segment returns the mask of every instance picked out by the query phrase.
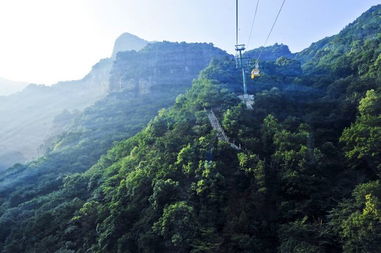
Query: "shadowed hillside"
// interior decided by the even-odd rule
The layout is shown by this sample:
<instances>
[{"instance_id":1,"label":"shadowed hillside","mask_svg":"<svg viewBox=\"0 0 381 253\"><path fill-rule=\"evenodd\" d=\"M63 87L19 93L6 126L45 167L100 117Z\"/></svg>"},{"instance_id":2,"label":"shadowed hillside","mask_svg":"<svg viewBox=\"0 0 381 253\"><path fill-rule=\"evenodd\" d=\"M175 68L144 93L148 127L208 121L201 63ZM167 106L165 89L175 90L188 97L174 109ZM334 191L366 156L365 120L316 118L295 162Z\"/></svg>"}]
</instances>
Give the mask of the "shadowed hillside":
<instances>
[{"instance_id":1,"label":"shadowed hillside","mask_svg":"<svg viewBox=\"0 0 381 253\"><path fill-rule=\"evenodd\" d=\"M41 85L30 85L22 91L16 94L0 98L0 171L18 162L26 162L43 155L46 150L46 146L50 144L52 138L63 132L72 121L68 119L58 125L56 119L61 113L72 114L72 119L80 111L93 104L98 100L107 95L109 88L110 71L113 63L113 59L109 58L99 61L85 77L81 80L61 82L49 87ZM115 43L114 54L123 50L128 50L141 49L147 42L135 36L124 34ZM130 37L133 37L132 42Z\"/></svg>"},{"instance_id":2,"label":"shadowed hillside","mask_svg":"<svg viewBox=\"0 0 381 253\"><path fill-rule=\"evenodd\" d=\"M0 174L0 251L5 252L160 252L202 253L261 252L265 253L286 252L321 253L362 252L381 253L381 81L379 76L381 47L380 36L381 5L372 8L338 35L325 39L296 55L289 55L286 45L264 48L268 54L267 59L261 62L261 76L248 82L249 93L255 95L254 110L248 110L237 96L242 94L240 74L231 56L209 44L187 43L152 43L139 52L119 53L111 71L111 93L76 117L68 130L54 141L48 153L40 159L25 165L16 165ZM211 109L227 137L221 138L214 128L208 115ZM238 148L229 143L238 143Z\"/></svg>"}]
</instances>

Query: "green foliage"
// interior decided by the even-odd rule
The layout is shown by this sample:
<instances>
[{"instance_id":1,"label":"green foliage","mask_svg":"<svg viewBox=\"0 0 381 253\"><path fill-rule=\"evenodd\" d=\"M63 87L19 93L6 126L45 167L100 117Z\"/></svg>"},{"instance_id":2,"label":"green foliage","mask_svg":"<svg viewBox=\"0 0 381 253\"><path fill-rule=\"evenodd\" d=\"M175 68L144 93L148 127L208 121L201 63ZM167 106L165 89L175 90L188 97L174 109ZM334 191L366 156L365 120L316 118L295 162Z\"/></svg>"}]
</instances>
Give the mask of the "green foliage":
<instances>
[{"instance_id":1,"label":"green foliage","mask_svg":"<svg viewBox=\"0 0 381 253\"><path fill-rule=\"evenodd\" d=\"M196 224L194 224L195 221L193 213L193 208L185 202L178 202L168 206L164 209L163 214L157 222L153 226L153 231L160 235L172 245L176 247L180 252L182 251L186 252L187 249L189 249L189 245L192 241L195 236Z\"/></svg>"},{"instance_id":2,"label":"green foliage","mask_svg":"<svg viewBox=\"0 0 381 253\"><path fill-rule=\"evenodd\" d=\"M228 56L212 61L188 90L180 81L187 74L171 73L170 62L165 56L172 57L171 52L189 52L193 46L198 54L212 45L187 45L183 43L164 43L168 48L152 45L144 49L140 58L137 52L121 53L113 82L118 80L127 85L129 78L152 72L154 61L160 62L158 79L166 88L148 97L137 97L138 89L131 90L126 86L88 110L77 119L76 128L62 137L46 157L26 165L17 165L5 172L0 178L0 251L5 252L212 252L285 252L381 252L381 186L377 180L380 175L381 101L379 82L379 10L378 5L336 36L320 41L298 55L292 55L282 45L268 48L268 59L260 64L264 75L248 83L250 93L255 95L254 110L247 110L236 96L242 94L240 77L232 58ZM230 141L242 147L239 151L220 138L210 124L207 113L210 108L214 111ZM171 88L170 79L172 74L176 77ZM158 110L173 103L171 108ZM185 69L176 65L175 70ZM94 127L93 122L97 122L99 128Z\"/></svg>"},{"instance_id":3,"label":"green foliage","mask_svg":"<svg viewBox=\"0 0 381 253\"><path fill-rule=\"evenodd\" d=\"M285 253L288 252L302 253L323 252L329 252L329 250L334 250L332 246L328 251L325 246L329 245L329 238L330 234L327 233L322 223L316 223L312 224L308 222L308 217L304 217L303 219L297 220L281 226L280 232L281 244L279 250L279 252Z\"/></svg>"},{"instance_id":4,"label":"green foliage","mask_svg":"<svg viewBox=\"0 0 381 253\"><path fill-rule=\"evenodd\" d=\"M380 245L381 239L381 204L380 200L381 188L379 181L374 181L365 184L361 184L354 190L352 199L342 202L337 209L334 209L331 215L331 225L343 242L345 252L379 252L381 249Z\"/></svg>"},{"instance_id":5,"label":"green foliage","mask_svg":"<svg viewBox=\"0 0 381 253\"><path fill-rule=\"evenodd\" d=\"M364 98L360 102L359 109L360 115L355 123L354 123L348 128L344 130L340 140L345 144L345 154L354 166L360 166L365 164L374 174L381 176L381 96L373 90L369 90Z\"/></svg>"},{"instance_id":6,"label":"green foliage","mask_svg":"<svg viewBox=\"0 0 381 253\"><path fill-rule=\"evenodd\" d=\"M258 57L261 52L261 59L265 60L266 61L273 61L279 58L280 57L284 57L291 58L292 54L289 49L287 45L279 44L278 45L277 43L272 46L268 47L262 47L248 51L245 53L245 57L252 58L258 58Z\"/></svg>"}]
</instances>

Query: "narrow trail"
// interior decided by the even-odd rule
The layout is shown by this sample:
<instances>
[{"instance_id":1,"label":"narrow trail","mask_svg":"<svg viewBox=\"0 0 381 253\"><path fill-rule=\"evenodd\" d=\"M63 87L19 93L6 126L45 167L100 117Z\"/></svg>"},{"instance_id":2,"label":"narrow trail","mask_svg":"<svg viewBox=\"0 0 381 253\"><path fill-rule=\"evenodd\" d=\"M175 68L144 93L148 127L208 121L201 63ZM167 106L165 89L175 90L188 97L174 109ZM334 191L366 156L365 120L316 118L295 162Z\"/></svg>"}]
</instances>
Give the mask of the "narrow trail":
<instances>
[{"instance_id":1,"label":"narrow trail","mask_svg":"<svg viewBox=\"0 0 381 253\"><path fill-rule=\"evenodd\" d=\"M237 150L241 150L241 145L237 146L237 145L231 142L230 142L229 138L221 126L216 116L213 111L213 110L208 111L205 109L206 112L209 119L210 123L212 127L217 133L219 139L224 141L228 143L233 148Z\"/></svg>"}]
</instances>

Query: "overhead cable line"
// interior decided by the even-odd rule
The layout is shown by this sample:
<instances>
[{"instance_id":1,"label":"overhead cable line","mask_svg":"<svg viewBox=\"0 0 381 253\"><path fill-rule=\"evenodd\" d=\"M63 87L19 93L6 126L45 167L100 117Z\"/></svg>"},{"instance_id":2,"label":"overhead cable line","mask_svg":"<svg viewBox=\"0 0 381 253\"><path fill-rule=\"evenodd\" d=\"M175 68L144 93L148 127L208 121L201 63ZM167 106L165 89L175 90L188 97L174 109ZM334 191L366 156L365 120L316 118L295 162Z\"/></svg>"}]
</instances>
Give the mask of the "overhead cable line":
<instances>
[{"instance_id":1,"label":"overhead cable line","mask_svg":"<svg viewBox=\"0 0 381 253\"><path fill-rule=\"evenodd\" d=\"M260 0L257 0L257 4L256 5L254 14L251 27L250 33L248 41L247 46L249 46L251 41L253 30L257 15L258 11L259 4Z\"/></svg>"},{"instance_id":2,"label":"overhead cable line","mask_svg":"<svg viewBox=\"0 0 381 253\"><path fill-rule=\"evenodd\" d=\"M239 43L239 5L238 0L236 0L236 45L240 44Z\"/></svg>"},{"instance_id":3,"label":"overhead cable line","mask_svg":"<svg viewBox=\"0 0 381 253\"><path fill-rule=\"evenodd\" d=\"M279 18L280 15L285 4L286 0L283 0L282 4L278 12L274 21L274 23L273 23L268 35L267 36L265 42L262 47L259 54L257 59L256 62L258 63L261 56L263 52L264 47L266 46L269 39Z\"/></svg>"}]
</instances>

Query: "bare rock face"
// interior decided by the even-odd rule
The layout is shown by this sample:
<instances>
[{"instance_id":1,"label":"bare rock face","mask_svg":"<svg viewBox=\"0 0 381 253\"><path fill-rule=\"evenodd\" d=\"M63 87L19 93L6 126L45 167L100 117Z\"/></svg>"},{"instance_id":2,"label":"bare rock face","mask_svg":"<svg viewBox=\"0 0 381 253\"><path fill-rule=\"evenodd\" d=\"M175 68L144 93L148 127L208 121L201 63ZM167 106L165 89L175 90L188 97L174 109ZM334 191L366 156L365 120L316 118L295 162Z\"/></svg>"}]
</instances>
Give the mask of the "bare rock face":
<instances>
[{"instance_id":1,"label":"bare rock face","mask_svg":"<svg viewBox=\"0 0 381 253\"><path fill-rule=\"evenodd\" d=\"M129 51L133 50L138 51L145 47L148 43L148 42L136 36L129 33L123 33L123 34L119 36L115 42L113 52L112 54L112 58L115 59L117 54L120 52Z\"/></svg>"},{"instance_id":2,"label":"bare rock face","mask_svg":"<svg viewBox=\"0 0 381 253\"><path fill-rule=\"evenodd\" d=\"M44 154L46 149L54 142L54 137L63 133L69 126L70 120L63 121L55 120L63 115L76 115L85 109L113 92L125 91L129 93L126 98L153 97L164 101L163 104L170 104L173 98L191 86L192 80L197 77L198 73L207 66L212 58L228 55L226 53L210 44L202 43L172 43L168 42L147 44L147 42L129 34L122 34L115 43L114 53L117 59L108 58L100 61L92 68L90 73L80 80L61 82L49 87L41 85L30 85L22 91L13 95L0 98L0 171L12 165L17 162L21 163L32 160ZM143 48L139 51L133 51Z\"/></svg>"},{"instance_id":3,"label":"bare rock face","mask_svg":"<svg viewBox=\"0 0 381 253\"><path fill-rule=\"evenodd\" d=\"M137 95L143 95L163 92L167 92L175 87L189 87L192 81L198 74L203 69L208 65L213 58L226 57L227 53L215 47L211 44L203 43L189 43L158 42L148 44L145 48L139 51L130 51L120 52L117 56L111 71L110 84L110 92L133 92Z\"/></svg>"},{"instance_id":4,"label":"bare rock face","mask_svg":"<svg viewBox=\"0 0 381 253\"><path fill-rule=\"evenodd\" d=\"M151 80L141 80L143 79L139 80L139 93L144 95L145 94L149 94L151 89L155 84L155 82Z\"/></svg>"}]
</instances>

